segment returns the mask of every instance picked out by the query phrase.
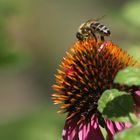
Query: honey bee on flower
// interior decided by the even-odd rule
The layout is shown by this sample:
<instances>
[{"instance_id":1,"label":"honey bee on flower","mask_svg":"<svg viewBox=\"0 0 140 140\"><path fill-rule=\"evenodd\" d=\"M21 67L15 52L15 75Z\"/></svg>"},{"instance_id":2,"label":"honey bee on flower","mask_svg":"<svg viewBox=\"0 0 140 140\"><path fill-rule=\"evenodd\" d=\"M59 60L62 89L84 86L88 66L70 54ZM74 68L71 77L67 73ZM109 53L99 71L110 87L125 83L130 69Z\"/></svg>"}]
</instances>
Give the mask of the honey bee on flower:
<instances>
[{"instance_id":1,"label":"honey bee on flower","mask_svg":"<svg viewBox=\"0 0 140 140\"><path fill-rule=\"evenodd\" d=\"M133 67L137 66L138 62L116 45L112 41L104 40L104 36L110 36L111 32L107 27L99 23L97 18L97 20L89 20L80 26L76 35L77 39L78 39L70 49L70 53L66 51L66 54L61 63L58 71L56 77L56 81L52 88L56 91L52 94L52 99L54 102L54 104L59 104L60 106L58 113L67 113L65 124L62 133L62 140L105 140L103 133L102 135L101 126L106 131L108 140L113 140L114 135L119 132L126 128L131 128L132 124L128 122L122 122L114 121L105 118L98 108L99 102L98 102L104 91L111 89L116 89L122 91L129 92L135 98L140 98L140 87L134 87L136 86L129 87L122 85L116 84L113 82L118 72L119 71L129 66ZM135 99L136 100L134 104L136 106L139 101ZM136 91L136 97L134 95Z\"/></svg>"},{"instance_id":2,"label":"honey bee on flower","mask_svg":"<svg viewBox=\"0 0 140 140\"><path fill-rule=\"evenodd\" d=\"M110 36L111 34L110 30L104 25L99 22L100 19L103 18L102 16L101 18L95 19L91 19L83 23L79 26L78 31L76 34L77 39L81 41L88 38L93 38L91 37L95 38L96 42L98 39L103 42L104 41L104 37L106 36Z\"/></svg>"}]
</instances>

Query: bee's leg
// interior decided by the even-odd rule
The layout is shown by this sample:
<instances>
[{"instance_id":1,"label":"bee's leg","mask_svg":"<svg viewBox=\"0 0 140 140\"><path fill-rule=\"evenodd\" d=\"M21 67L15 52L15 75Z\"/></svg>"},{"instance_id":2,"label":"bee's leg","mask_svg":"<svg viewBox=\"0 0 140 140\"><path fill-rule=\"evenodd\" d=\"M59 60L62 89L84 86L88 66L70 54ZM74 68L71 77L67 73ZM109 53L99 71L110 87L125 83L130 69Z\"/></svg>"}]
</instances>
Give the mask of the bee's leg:
<instances>
[{"instance_id":1,"label":"bee's leg","mask_svg":"<svg viewBox=\"0 0 140 140\"><path fill-rule=\"evenodd\" d=\"M92 32L92 36L93 36L96 42L97 42L97 38L95 34Z\"/></svg>"},{"instance_id":2,"label":"bee's leg","mask_svg":"<svg viewBox=\"0 0 140 140\"><path fill-rule=\"evenodd\" d=\"M100 38L103 43L105 41L104 36L100 35L102 36Z\"/></svg>"}]
</instances>

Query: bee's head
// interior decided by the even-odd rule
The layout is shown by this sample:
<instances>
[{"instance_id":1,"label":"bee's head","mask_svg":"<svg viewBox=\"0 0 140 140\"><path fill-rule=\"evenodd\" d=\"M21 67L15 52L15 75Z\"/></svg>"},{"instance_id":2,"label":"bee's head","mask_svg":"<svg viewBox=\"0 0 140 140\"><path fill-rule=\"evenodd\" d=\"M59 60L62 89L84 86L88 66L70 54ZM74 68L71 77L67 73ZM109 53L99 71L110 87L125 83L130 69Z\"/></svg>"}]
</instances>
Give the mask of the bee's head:
<instances>
[{"instance_id":1,"label":"bee's head","mask_svg":"<svg viewBox=\"0 0 140 140\"><path fill-rule=\"evenodd\" d=\"M77 32L76 35L77 39L82 41L84 38L83 34L79 32Z\"/></svg>"}]
</instances>

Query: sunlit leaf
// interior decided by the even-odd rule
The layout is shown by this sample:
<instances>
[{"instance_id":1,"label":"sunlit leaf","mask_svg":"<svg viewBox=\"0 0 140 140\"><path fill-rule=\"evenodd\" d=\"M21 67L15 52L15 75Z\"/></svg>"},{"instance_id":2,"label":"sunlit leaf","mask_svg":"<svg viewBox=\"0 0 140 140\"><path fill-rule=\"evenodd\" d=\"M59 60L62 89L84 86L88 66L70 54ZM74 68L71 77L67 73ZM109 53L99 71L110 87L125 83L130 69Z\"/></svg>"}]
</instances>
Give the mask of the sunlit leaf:
<instances>
[{"instance_id":1,"label":"sunlit leaf","mask_svg":"<svg viewBox=\"0 0 140 140\"><path fill-rule=\"evenodd\" d=\"M102 95L98 102L98 109L102 114L104 118L107 118L112 120L113 121L118 121L125 122L127 121L132 122L132 123L136 121L136 118L133 114L133 100L131 95L125 92L118 91L117 89L112 89L110 90L106 90Z\"/></svg>"},{"instance_id":2,"label":"sunlit leaf","mask_svg":"<svg viewBox=\"0 0 140 140\"><path fill-rule=\"evenodd\" d=\"M126 85L130 86L135 85L140 85L140 69L139 68L129 67L125 69L118 72L117 76L115 78L114 82L117 83Z\"/></svg>"}]
</instances>

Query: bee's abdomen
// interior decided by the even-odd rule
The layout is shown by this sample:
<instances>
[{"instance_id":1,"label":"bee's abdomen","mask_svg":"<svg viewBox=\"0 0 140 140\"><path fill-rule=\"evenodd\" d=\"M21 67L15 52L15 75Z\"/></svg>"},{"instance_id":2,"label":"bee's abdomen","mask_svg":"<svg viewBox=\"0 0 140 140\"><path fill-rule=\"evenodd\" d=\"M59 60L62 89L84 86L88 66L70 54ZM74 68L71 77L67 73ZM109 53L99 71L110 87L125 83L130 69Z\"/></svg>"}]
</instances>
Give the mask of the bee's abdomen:
<instances>
[{"instance_id":1,"label":"bee's abdomen","mask_svg":"<svg viewBox=\"0 0 140 140\"><path fill-rule=\"evenodd\" d=\"M98 22L95 22L91 23L90 27L95 30L97 29L97 27L101 24Z\"/></svg>"},{"instance_id":2,"label":"bee's abdomen","mask_svg":"<svg viewBox=\"0 0 140 140\"><path fill-rule=\"evenodd\" d=\"M98 32L106 36L109 36L111 33L109 29L104 25L99 23L100 22L95 22L91 24L91 28L95 31L93 32Z\"/></svg>"},{"instance_id":3,"label":"bee's abdomen","mask_svg":"<svg viewBox=\"0 0 140 140\"><path fill-rule=\"evenodd\" d=\"M111 34L109 29L104 25L101 25L98 27L100 32L105 35L108 36Z\"/></svg>"}]
</instances>

